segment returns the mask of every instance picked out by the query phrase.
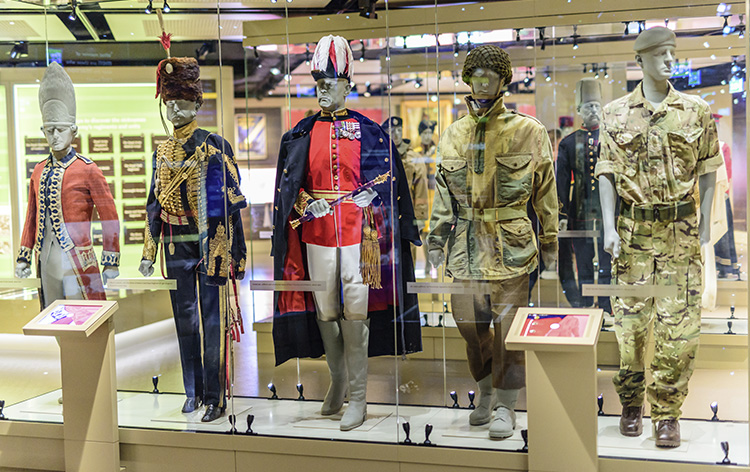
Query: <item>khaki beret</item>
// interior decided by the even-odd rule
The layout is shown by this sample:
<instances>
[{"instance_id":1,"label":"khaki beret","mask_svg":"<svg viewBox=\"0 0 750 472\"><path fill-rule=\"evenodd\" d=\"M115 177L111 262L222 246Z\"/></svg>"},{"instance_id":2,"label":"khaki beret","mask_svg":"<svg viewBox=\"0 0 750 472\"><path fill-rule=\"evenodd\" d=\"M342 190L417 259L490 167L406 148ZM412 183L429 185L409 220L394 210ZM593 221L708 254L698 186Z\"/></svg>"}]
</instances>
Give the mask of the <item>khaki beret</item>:
<instances>
[{"instance_id":1,"label":"khaki beret","mask_svg":"<svg viewBox=\"0 0 750 472\"><path fill-rule=\"evenodd\" d=\"M640 33L635 42L633 48L636 53L644 52L655 47L663 45L669 45L676 46L676 34L666 27L658 26L657 27L653 27Z\"/></svg>"}]
</instances>

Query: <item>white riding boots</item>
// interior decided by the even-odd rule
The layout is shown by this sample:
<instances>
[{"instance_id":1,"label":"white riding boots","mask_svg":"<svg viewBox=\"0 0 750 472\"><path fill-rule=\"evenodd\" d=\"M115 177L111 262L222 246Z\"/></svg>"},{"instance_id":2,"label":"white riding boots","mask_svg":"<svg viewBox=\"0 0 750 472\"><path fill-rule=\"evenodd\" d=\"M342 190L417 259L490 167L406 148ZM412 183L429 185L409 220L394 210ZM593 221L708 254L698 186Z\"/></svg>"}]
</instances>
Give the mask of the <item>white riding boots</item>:
<instances>
[{"instance_id":1,"label":"white riding boots","mask_svg":"<svg viewBox=\"0 0 750 472\"><path fill-rule=\"evenodd\" d=\"M514 410L518 399L519 389L512 389L508 390L500 389L495 389L495 396L497 400L497 410L489 429L489 437L495 439L504 439L512 436L516 425L516 414Z\"/></svg>"},{"instance_id":2,"label":"white riding boots","mask_svg":"<svg viewBox=\"0 0 750 472\"><path fill-rule=\"evenodd\" d=\"M341 320L340 324L349 383L349 403L340 423L340 430L347 431L358 427L364 423L367 411L366 398L368 363L369 320Z\"/></svg>"},{"instance_id":3,"label":"white riding boots","mask_svg":"<svg viewBox=\"0 0 750 472\"><path fill-rule=\"evenodd\" d=\"M344 345L340 326L338 321L325 321L317 320L322 339L330 375L330 384L321 409L321 415L333 415L339 412L343 405L348 385L348 378L344 353Z\"/></svg>"},{"instance_id":4,"label":"white riding boots","mask_svg":"<svg viewBox=\"0 0 750 472\"><path fill-rule=\"evenodd\" d=\"M479 398L476 407L471 413L469 417L470 425L477 426L483 425L489 423L492 418L492 414L496 404L496 399L494 395L494 390L492 386L492 375L488 375L479 381L478 380Z\"/></svg>"}]
</instances>

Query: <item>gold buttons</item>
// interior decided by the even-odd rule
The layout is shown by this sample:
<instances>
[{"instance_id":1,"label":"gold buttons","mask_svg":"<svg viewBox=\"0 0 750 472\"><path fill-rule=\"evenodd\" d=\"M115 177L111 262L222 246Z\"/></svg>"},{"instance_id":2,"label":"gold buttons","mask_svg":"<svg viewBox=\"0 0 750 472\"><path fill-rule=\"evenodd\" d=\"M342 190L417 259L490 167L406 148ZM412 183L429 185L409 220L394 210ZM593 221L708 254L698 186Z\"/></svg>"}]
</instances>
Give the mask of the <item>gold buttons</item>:
<instances>
[{"instance_id":1,"label":"gold buttons","mask_svg":"<svg viewBox=\"0 0 750 472\"><path fill-rule=\"evenodd\" d=\"M278 206L273 207L276 208L274 209L278 211Z\"/></svg>"},{"instance_id":2,"label":"gold buttons","mask_svg":"<svg viewBox=\"0 0 750 472\"><path fill-rule=\"evenodd\" d=\"M331 155L332 159L336 159L337 157L337 155L338 154L334 153Z\"/></svg>"},{"instance_id":3,"label":"gold buttons","mask_svg":"<svg viewBox=\"0 0 750 472\"><path fill-rule=\"evenodd\" d=\"M331 138L333 139L337 138L336 137L335 133L331 135Z\"/></svg>"},{"instance_id":4,"label":"gold buttons","mask_svg":"<svg viewBox=\"0 0 750 472\"><path fill-rule=\"evenodd\" d=\"M332 144L332 149L336 149L337 148L337 144L333 143L335 144Z\"/></svg>"},{"instance_id":5,"label":"gold buttons","mask_svg":"<svg viewBox=\"0 0 750 472\"><path fill-rule=\"evenodd\" d=\"M332 168L334 169L332 170L336 170L338 168L336 164L333 164Z\"/></svg>"},{"instance_id":6,"label":"gold buttons","mask_svg":"<svg viewBox=\"0 0 750 472\"><path fill-rule=\"evenodd\" d=\"M381 138L379 138L379 142L382 143L383 141L383 139Z\"/></svg>"},{"instance_id":7,"label":"gold buttons","mask_svg":"<svg viewBox=\"0 0 750 472\"><path fill-rule=\"evenodd\" d=\"M386 157L384 160L386 163L389 162L389 158Z\"/></svg>"},{"instance_id":8,"label":"gold buttons","mask_svg":"<svg viewBox=\"0 0 750 472\"><path fill-rule=\"evenodd\" d=\"M288 173L288 169L285 168L283 171L286 175Z\"/></svg>"},{"instance_id":9,"label":"gold buttons","mask_svg":"<svg viewBox=\"0 0 750 472\"><path fill-rule=\"evenodd\" d=\"M280 187L276 190L279 192L281 192L281 188Z\"/></svg>"},{"instance_id":10,"label":"gold buttons","mask_svg":"<svg viewBox=\"0 0 750 472\"><path fill-rule=\"evenodd\" d=\"M339 176L338 175L334 175L334 180L339 180Z\"/></svg>"},{"instance_id":11,"label":"gold buttons","mask_svg":"<svg viewBox=\"0 0 750 472\"><path fill-rule=\"evenodd\" d=\"M335 185L334 186L334 190L339 190L339 186L337 184Z\"/></svg>"}]
</instances>

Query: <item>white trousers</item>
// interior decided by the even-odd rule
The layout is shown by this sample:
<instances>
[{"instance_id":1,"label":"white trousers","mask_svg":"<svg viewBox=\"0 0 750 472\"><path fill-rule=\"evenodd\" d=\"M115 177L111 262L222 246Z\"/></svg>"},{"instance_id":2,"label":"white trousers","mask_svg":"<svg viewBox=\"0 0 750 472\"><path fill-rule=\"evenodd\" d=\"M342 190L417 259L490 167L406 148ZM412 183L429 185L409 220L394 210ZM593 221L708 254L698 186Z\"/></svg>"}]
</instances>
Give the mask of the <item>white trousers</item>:
<instances>
[{"instance_id":1,"label":"white trousers","mask_svg":"<svg viewBox=\"0 0 750 472\"><path fill-rule=\"evenodd\" d=\"M346 320L367 320L368 306L368 286L364 284L360 271L360 244L342 247L330 247L307 244L307 257L310 280L327 282L328 290L320 292L313 292L317 311L317 318L322 321L335 321L342 318Z\"/></svg>"}]
</instances>

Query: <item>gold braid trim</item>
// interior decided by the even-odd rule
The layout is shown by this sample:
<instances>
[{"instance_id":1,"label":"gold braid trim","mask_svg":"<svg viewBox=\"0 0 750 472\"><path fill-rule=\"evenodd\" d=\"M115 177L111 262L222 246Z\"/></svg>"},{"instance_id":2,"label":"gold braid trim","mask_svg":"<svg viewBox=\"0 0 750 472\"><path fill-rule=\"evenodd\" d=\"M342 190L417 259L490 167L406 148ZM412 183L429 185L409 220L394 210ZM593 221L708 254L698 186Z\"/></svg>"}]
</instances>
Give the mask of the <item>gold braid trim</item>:
<instances>
[{"instance_id":1,"label":"gold braid trim","mask_svg":"<svg viewBox=\"0 0 750 472\"><path fill-rule=\"evenodd\" d=\"M305 214L307 206L314 201L313 197L305 191L301 190L295 202L294 208L298 213L301 216Z\"/></svg>"},{"instance_id":2,"label":"gold braid trim","mask_svg":"<svg viewBox=\"0 0 750 472\"><path fill-rule=\"evenodd\" d=\"M226 229L222 222L217 227L215 236L209 241L209 261L207 273L208 276L216 276L216 259L220 258L219 276L224 277L228 277L228 260L227 256L229 247L228 244Z\"/></svg>"},{"instance_id":3,"label":"gold braid trim","mask_svg":"<svg viewBox=\"0 0 750 472\"><path fill-rule=\"evenodd\" d=\"M151 232L149 222L147 217L145 231L144 246L142 254L142 259L149 260L153 262L156 260L156 254L158 249L158 245L155 240Z\"/></svg>"}]
</instances>

